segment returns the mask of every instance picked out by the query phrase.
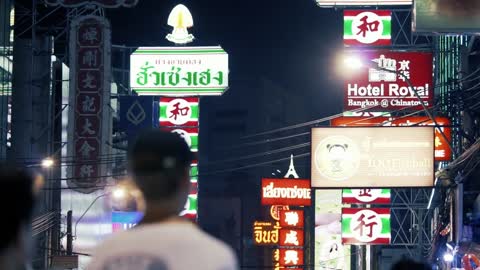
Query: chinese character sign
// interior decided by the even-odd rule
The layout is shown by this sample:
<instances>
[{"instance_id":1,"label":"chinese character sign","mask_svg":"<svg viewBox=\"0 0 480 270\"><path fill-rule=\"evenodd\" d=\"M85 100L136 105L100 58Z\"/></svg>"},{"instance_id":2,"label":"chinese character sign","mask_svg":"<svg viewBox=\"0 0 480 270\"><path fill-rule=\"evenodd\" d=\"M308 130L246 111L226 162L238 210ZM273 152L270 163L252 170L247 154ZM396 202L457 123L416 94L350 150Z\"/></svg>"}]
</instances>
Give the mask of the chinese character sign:
<instances>
[{"instance_id":1,"label":"chinese character sign","mask_svg":"<svg viewBox=\"0 0 480 270\"><path fill-rule=\"evenodd\" d=\"M193 161L190 168L190 191L185 205L183 210L180 212L180 216L182 216L190 219L191 220L196 220L198 212L198 165L197 161Z\"/></svg>"},{"instance_id":2,"label":"chinese character sign","mask_svg":"<svg viewBox=\"0 0 480 270\"><path fill-rule=\"evenodd\" d=\"M101 180L106 171L106 165L99 162L100 156L108 154L108 149L105 143L110 137L110 110L106 109L110 101L110 25L104 18L95 16L81 16L72 21L70 37L70 102L71 108L69 117L71 121L68 126L69 138L73 143L68 145L69 154L76 161L68 173L73 177L68 181L69 186L83 192L91 192Z\"/></svg>"},{"instance_id":3,"label":"chinese character sign","mask_svg":"<svg viewBox=\"0 0 480 270\"><path fill-rule=\"evenodd\" d=\"M376 189L366 188L364 189L343 189L342 196L342 203L345 204L391 204L391 189Z\"/></svg>"},{"instance_id":4,"label":"chinese character sign","mask_svg":"<svg viewBox=\"0 0 480 270\"><path fill-rule=\"evenodd\" d=\"M280 266L303 266L304 264L304 253L303 249L292 249L280 248L279 251L279 262Z\"/></svg>"},{"instance_id":5,"label":"chinese character sign","mask_svg":"<svg viewBox=\"0 0 480 270\"><path fill-rule=\"evenodd\" d=\"M280 215L280 226L283 228L303 228L304 226L304 211L302 210L290 210L286 209L288 210L281 210L279 211Z\"/></svg>"},{"instance_id":6,"label":"chinese character sign","mask_svg":"<svg viewBox=\"0 0 480 270\"><path fill-rule=\"evenodd\" d=\"M331 120L331 126L435 126L434 122L429 117L423 116L402 117L398 118L377 116L373 117L369 116L370 117L338 117ZM435 117L435 120L440 127L435 128L435 139L434 144L435 154L435 161L449 161L452 157L452 153L450 147L448 146L451 141L451 121L446 117ZM444 133L447 140L442 136L441 131Z\"/></svg>"},{"instance_id":7,"label":"chinese character sign","mask_svg":"<svg viewBox=\"0 0 480 270\"><path fill-rule=\"evenodd\" d=\"M253 227L253 239L255 244L258 245L275 245L279 243L279 229L281 228L278 222L275 222L275 225L270 222L265 222L255 221Z\"/></svg>"},{"instance_id":8,"label":"chinese character sign","mask_svg":"<svg viewBox=\"0 0 480 270\"><path fill-rule=\"evenodd\" d=\"M161 97L160 100L160 126L182 126L193 127L198 126L199 116L199 98L197 97L173 98L169 97Z\"/></svg>"},{"instance_id":9,"label":"chinese character sign","mask_svg":"<svg viewBox=\"0 0 480 270\"><path fill-rule=\"evenodd\" d=\"M419 110L423 110L420 99L427 107L433 107L433 97L434 91L432 83L433 61L432 53L422 52L408 52L376 51L358 52L358 51L348 56L362 59L362 61L366 63L365 66L354 71L349 70L345 77L345 87L344 110L353 110L363 108L372 111L386 111L402 109ZM420 101L416 96L414 90L419 94ZM412 82L410 86L408 81Z\"/></svg>"},{"instance_id":10,"label":"chinese character sign","mask_svg":"<svg viewBox=\"0 0 480 270\"><path fill-rule=\"evenodd\" d=\"M279 245L282 246L303 247L304 243L304 230L296 229L280 229L280 234Z\"/></svg>"},{"instance_id":11,"label":"chinese character sign","mask_svg":"<svg viewBox=\"0 0 480 270\"><path fill-rule=\"evenodd\" d=\"M390 218L390 209L386 208L342 208L342 242L345 244L390 244L391 237Z\"/></svg>"},{"instance_id":12,"label":"chinese character sign","mask_svg":"<svg viewBox=\"0 0 480 270\"><path fill-rule=\"evenodd\" d=\"M198 152L198 134L199 130L197 126L197 128L181 128L169 127L167 128L162 128L163 130L178 134L180 136L185 140L187 144L190 148L192 152Z\"/></svg>"},{"instance_id":13,"label":"chinese character sign","mask_svg":"<svg viewBox=\"0 0 480 270\"><path fill-rule=\"evenodd\" d=\"M323 7L329 8L332 7L337 7L360 6L371 6L373 7L384 6L412 5L412 0L361 0L363 1L355 0L316 0L318 6Z\"/></svg>"},{"instance_id":14,"label":"chinese character sign","mask_svg":"<svg viewBox=\"0 0 480 270\"><path fill-rule=\"evenodd\" d=\"M344 10L344 44L348 46L353 45L366 45L387 46L391 45L391 11L379 10L370 10L366 11L362 10Z\"/></svg>"},{"instance_id":15,"label":"chinese character sign","mask_svg":"<svg viewBox=\"0 0 480 270\"><path fill-rule=\"evenodd\" d=\"M141 95L184 96L215 95L221 95L228 87L228 54L220 47L140 47L130 56L130 80L131 88Z\"/></svg>"}]
</instances>

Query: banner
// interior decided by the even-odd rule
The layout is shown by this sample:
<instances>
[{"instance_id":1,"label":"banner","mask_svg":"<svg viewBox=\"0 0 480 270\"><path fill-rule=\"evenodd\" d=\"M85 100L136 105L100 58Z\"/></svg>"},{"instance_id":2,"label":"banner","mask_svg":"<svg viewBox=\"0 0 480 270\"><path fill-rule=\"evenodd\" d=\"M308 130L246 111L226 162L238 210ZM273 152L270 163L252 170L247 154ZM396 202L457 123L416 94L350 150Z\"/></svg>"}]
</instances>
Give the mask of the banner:
<instances>
[{"instance_id":1,"label":"banner","mask_svg":"<svg viewBox=\"0 0 480 270\"><path fill-rule=\"evenodd\" d=\"M355 45L388 46L391 46L391 11L383 10L344 10L344 45L350 46Z\"/></svg>"},{"instance_id":2,"label":"banner","mask_svg":"<svg viewBox=\"0 0 480 270\"><path fill-rule=\"evenodd\" d=\"M391 189L367 189L343 189L342 194L342 203L345 204L391 204Z\"/></svg>"},{"instance_id":3,"label":"banner","mask_svg":"<svg viewBox=\"0 0 480 270\"><path fill-rule=\"evenodd\" d=\"M390 218L390 208L342 208L342 243L347 244L390 244L391 237Z\"/></svg>"},{"instance_id":4,"label":"banner","mask_svg":"<svg viewBox=\"0 0 480 270\"><path fill-rule=\"evenodd\" d=\"M331 126L435 126L434 122L427 116L420 116L400 117L396 118L390 117L368 116L370 117L338 117L331 120ZM441 128L435 128L435 137L434 141L435 149L435 161L450 161L452 158L452 152L448 144L452 141L451 128L451 123L449 119L445 117L435 117L435 120L440 127ZM445 140L440 131L442 130L447 140Z\"/></svg>"},{"instance_id":5,"label":"banner","mask_svg":"<svg viewBox=\"0 0 480 270\"><path fill-rule=\"evenodd\" d=\"M184 96L213 95L221 95L228 87L228 55L220 46L215 47L140 47L130 56L130 80L131 88L141 95Z\"/></svg>"},{"instance_id":6,"label":"banner","mask_svg":"<svg viewBox=\"0 0 480 270\"><path fill-rule=\"evenodd\" d=\"M70 180L67 182L70 187L85 193L89 193L98 188L98 184L106 173L106 164L100 162L100 158L108 154L109 150L105 142L109 141L111 137L111 113L109 108L110 100L110 60L111 51L110 38L110 25L105 18L91 15L76 17L72 22L70 32L70 69L69 120L68 131L69 135L68 154L75 163L69 169Z\"/></svg>"},{"instance_id":7,"label":"banner","mask_svg":"<svg viewBox=\"0 0 480 270\"><path fill-rule=\"evenodd\" d=\"M344 110L354 110L362 108L372 111L389 111L402 109L419 110L423 110L421 100L428 108L433 106L434 91L432 82L433 72L433 58L432 53L422 52L403 52L385 51L372 51L352 52L349 57L361 59L365 66L356 70L350 69L346 70L345 89ZM416 96L414 90L420 97L420 101Z\"/></svg>"},{"instance_id":8,"label":"banner","mask_svg":"<svg viewBox=\"0 0 480 270\"><path fill-rule=\"evenodd\" d=\"M311 206L311 197L310 180L298 179L278 179L262 178L262 190L261 201L262 205L286 205L291 206L295 205L302 206Z\"/></svg>"},{"instance_id":9,"label":"banner","mask_svg":"<svg viewBox=\"0 0 480 270\"><path fill-rule=\"evenodd\" d=\"M194 127L198 126L199 116L199 97L176 98L166 97L160 97L160 116L159 118L160 126L183 126Z\"/></svg>"},{"instance_id":10,"label":"banner","mask_svg":"<svg viewBox=\"0 0 480 270\"><path fill-rule=\"evenodd\" d=\"M360 188L391 187L433 187L434 173L434 127L356 127L334 128L328 127L326 128L312 128L312 156L311 173L312 187L327 188L347 188L356 187Z\"/></svg>"}]
</instances>

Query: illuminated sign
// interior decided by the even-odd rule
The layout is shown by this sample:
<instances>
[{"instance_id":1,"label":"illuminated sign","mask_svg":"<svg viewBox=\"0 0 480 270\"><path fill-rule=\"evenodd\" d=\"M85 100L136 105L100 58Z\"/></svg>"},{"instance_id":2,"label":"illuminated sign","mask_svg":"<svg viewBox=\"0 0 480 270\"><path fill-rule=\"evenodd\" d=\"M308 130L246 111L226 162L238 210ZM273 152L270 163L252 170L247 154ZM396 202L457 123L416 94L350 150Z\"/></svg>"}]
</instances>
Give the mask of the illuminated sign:
<instances>
[{"instance_id":1,"label":"illuminated sign","mask_svg":"<svg viewBox=\"0 0 480 270\"><path fill-rule=\"evenodd\" d=\"M350 266L351 255L350 246L342 244L341 231L341 211L342 207L341 200L342 195L341 190L335 189L336 190L331 189L327 190L316 190L315 197L315 234L314 269L317 270L336 269L349 270Z\"/></svg>"},{"instance_id":2,"label":"illuminated sign","mask_svg":"<svg viewBox=\"0 0 480 270\"><path fill-rule=\"evenodd\" d=\"M186 44L191 42L194 40L194 36L191 34L189 34L187 29L193 26L193 18L190 12L186 6L180 4L175 6L171 12L168 18L168 25L173 27L173 31L165 37L166 39L176 44Z\"/></svg>"},{"instance_id":3,"label":"illuminated sign","mask_svg":"<svg viewBox=\"0 0 480 270\"><path fill-rule=\"evenodd\" d=\"M143 213L139 212L127 212L113 211L112 214L112 232L114 232L126 230L130 229L137 225L138 222L142 219L143 215Z\"/></svg>"},{"instance_id":4,"label":"illuminated sign","mask_svg":"<svg viewBox=\"0 0 480 270\"><path fill-rule=\"evenodd\" d=\"M423 116L412 116L410 117L401 117L397 118L387 117L339 117L331 120L331 126L434 126L434 122L429 117ZM435 161L449 161L452 157L452 153L448 143L452 141L451 134L451 123L449 119L445 117L435 117L435 120L440 127L435 129ZM441 130L443 131L448 141L445 140L440 131Z\"/></svg>"},{"instance_id":5,"label":"illuminated sign","mask_svg":"<svg viewBox=\"0 0 480 270\"><path fill-rule=\"evenodd\" d=\"M168 131L172 133L176 133L184 139L192 152L198 152L198 136L199 128L188 128L178 127L180 128L173 127L169 127L167 128L162 128L163 130Z\"/></svg>"},{"instance_id":6,"label":"illuminated sign","mask_svg":"<svg viewBox=\"0 0 480 270\"><path fill-rule=\"evenodd\" d=\"M312 134L311 165L312 187L334 188L367 187L371 188L380 187L429 187L433 186L434 172L434 127L356 127L334 128L329 127L325 128L312 128Z\"/></svg>"},{"instance_id":7,"label":"illuminated sign","mask_svg":"<svg viewBox=\"0 0 480 270\"><path fill-rule=\"evenodd\" d=\"M420 100L415 96L415 90L424 104L428 107L432 107L433 103L434 91L432 82L433 66L433 58L432 53L422 52L369 51L352 53L353 57L362 59L362 62L371 63L371 66L361 68L347 71L345 82L344 110L352 110L363 108L372 111L388 111L402 109L423 110ZM412 89L407 80L407 78L413 87Z\"/></svg>"},{"instance_id":8,"label":"illuminated sign","mask_svg":"<svg viewBox=\"0 0 480 270\"><path fill-rule=\"evenodd\" d=\"M199 98L197 97L173 98L171 97L161 97L160 100L160 116L159 118L160 126L184 126L193 127L198 126L199 114Z\"/></svg>"},{"instance_id":9,"label":"illuminated sign","mask_svg":"<svg viewBox=\"0 0 480 270\"><path fill-rule=\"evenodd\" d=\"M410 5L412 4L412 0L316 0L317 4L321 7L335 7L358 6L379 6L400 5Z\"/></svg>"},{"instance_id":10,"label":"illuminated sign","mask_svg":"<svg viewBox=\"0 0 480 270\"><path fill-rule=\"evenodd\" d=\"M304 231L299 229L280 229L280 233L279 244L281 246L288 246L303 247L304 243Z\"/></svg>"},{"instance_id":11,"label":"illuminated sign","mask_svg":"<svg viewBox=\"0 0 480 270\"><path fill-rule=\"evenodd\" d=\"M221 95L228 87L228 54L219 46L212 47L139 47L130 57L130 80L131 88L141 95L182 96L217 95Z\"/></svg>"},{"instance_id":12,"label":"illuminated sign","mask_svg":"<svg viewBox=\"0 0 480 270\"><path fill-rule=\"evenodd\" d=\"M304 253L303 249L292 249L280 248L279 251L279 262L280 266L303 266L304 264Z\"/></svg>"},{"instance_id":13,"label":"illuminated sign","mask_svg":"<svg viewBox=\"0 0 480 270\"><path fill-rule=\"evenodd\" d=\"M390 218L390 209L386 208L342 208L342 242L345 244L390 244L391 237Z\"/></svg>"},{"instance_id":14,"label":"illuminated sign","mask_svg":"<svg viewBox=\"0 0 480 270\"><path fill-rule=\"evenodd\" d=\"M279 229L281 228L278 222L274 222L276 223L274 224L271 222L267 222L255 221L253 227L253 239L255 244L258 245L275 245L279 243Z\"/></svg>"},{"instance_id":15,"label":"illuminated sign","mask_svg":"<svg viewBox=\"0 0 480 270\"><path fill-rule=\"evenodd\" d=\"M348 46L355 45L363 45L386 46L391 45L391 11L383 10L344 10L344 44Z\"/></svg>"},{"instance_id":16,"label":"illuminated sign","mask_svg":"<svg viewBox=\"0 0 480 270\"><path fill-rule=\"evenodd\" d=\"M138 1L139 0L46 0L46 4L49 5L59 5L70 8L91 5L97 5L105 8L128 7L132 7L136 5Z\"/></svg>"},{"instance_id":17,"label":"illuminated sign","mask_svg":"<svg viewBox=\"0 0 480 270\"><path fill-rule=\"evenodd\" d=\"M280 215L279 221L282 228L292 227L295 228L303 228L304 226L304 211L302 210L290 210L286 209L288 210L281 210L279 211Z\"/></svg>"},{"instance_id":18,"label":"illuminated sign","mask_svg":"<svg viewBox=\"0 0 480 270\"><path fill-rule=\"evenodd\" d=\"M391 204L391 189L373 189L367 188L365 189L343 189L342 194L342 203L345 204Z\"/></svg>"},{"instance_id":19,"label":"illuminated sign","mask_svg":"<svg viewBox=\"0 0 480 270\"><path fill-rule=\"evenodd\" d=\"M270 208L270 214L273 219L278 221L279 219L280 221L280 211L283 210L289 210L289 206L283 205L272 205Z\"/></svg>"},{"instance_id":20,"label":"illuminated sign","mask_svg":"<svg viewBox=\"0 0 480 270\"><path fill-rule=\"evenodd\" d=\"M311 195L310 182L309 180L293 179L278 179L262 178L262 190L261 201L262 205L292 205L307 206L311 205Z\"/></svg>"}]
</instances>

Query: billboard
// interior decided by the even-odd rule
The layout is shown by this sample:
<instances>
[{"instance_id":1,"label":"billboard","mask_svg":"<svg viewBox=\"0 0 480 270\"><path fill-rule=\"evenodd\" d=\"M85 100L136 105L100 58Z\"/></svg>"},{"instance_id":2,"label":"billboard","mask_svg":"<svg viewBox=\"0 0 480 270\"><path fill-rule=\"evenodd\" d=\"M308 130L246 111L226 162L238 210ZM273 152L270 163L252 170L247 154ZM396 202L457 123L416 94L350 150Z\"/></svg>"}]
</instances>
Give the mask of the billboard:
<instances>
[{"instance_id":1,"label":"billboard","mask_svg":"<svg viewBox=\"0 0 480 270\"><path fill-rule=\"evenodd\" d=\"M350 260L351 258L350 247L342 244L341 231L341 211L342 207L341 200L341 190L315 190L315 245L314 260L315 270L326 270L337 269L350 270Z\"/></svg>"},{"instance_id":2,"label":"billboard","mask_svg":"<svg viewBox=\"0 0 480 270\"><path fill-rule=\"evenodd\" d=\"M262 178L262 184L261 205L269 205L310 206L311 204L311 197L310 180L300 179L280 179Z\"/></svg>"},{"instance_id":3,"label":"billboard","mask_svg":"<svg viewBox=\"0 0 480 270\"><path fill-rule=\"evenodd\" d=\"M357 45L388 46L391 45L391 11L385 10L344 10L344 45L348 46Z\"/></svg>"},{"instance_id":4,"label":"billboard","mask_svg":"<svg viewBox=\"0 0 480 270\"><path fill-rule=\"evenodd\" d=\"M311 166L312 170L311 175L312 187L327 188L341 188L366 187L370 188L381 187L432 187L434 177L434 127L356 127L334 128L330 127L322 128L312 128Z\"/></svg>"},{"instance_id":5,"label":"billboard","mask_svg":"<svg viewBox=\"0 0 480 270\"><path fill-rule=\"evenodd\" d=\"M478 29L480 28L480 1L476 0L416 0L414 4L414 8L412 28L414 32L430 32L459 33L471 32L478 33Z\"/></svg>"},{"instance_id":6,"label":"billboard","mask_svg":"<svg viewBox=\"0 0 480 270\"><path fill-rule=\"evenodd\" d=\"M366 188L364 189L343 189L342 194L342 203L345 204L391 204L391 189L374 189Z\"/></svg>"},{"instance_id":7,"label":"billboard","mask_svg":"<svg viewBox=\"0 0 480 270\"><path fill-rule=\"evenodd\" d=\"M391 237L390 214L390 208L342 208L342 243L347 244L386 244L386 245L390 244Z\"/></svg>"},{"instance_id":8,"label":"billboard","mask_svg":"<svg viewBox=\"0 0 480 270\"><path fill-rule=\"evenodd\" d=\"M372 111L389 111L402 109L423 110L420 100L416 96L414 91L416 91L427 108L433 106L434 91L432 82L433 72L433 58L432 53L424 52L406 52L379 50L377 51L358 51L350 53L350 57L354 57L361 60L364 63L371 63L371 65L354 70L350 69L346 75L345 82L344 110L354 110L362 108ZM410 81L414 89L409 84Z\"/></svg>"},{"instance_id":9,"label":"billboard","mask_svg":"<svg viewBox=\"0 0 480 270\"><path fill-rule=\"evenodd\" d=\"M385 6L410 5L412 4L412 0L316 0L317 4L321 7L333 7L360 6Z\"/></svg>"},{"instance_id":10,"label":"billboard","mask_svg":"<svg viewBox=\"0 0 480 270\"><path fill-rule=\"evenodd\" d=\"M390 117L339 117L331 120L331 126L435 126L434 122L427 116L412 116L408 117L400 117L396 118ZM435 117L435 120L440 127L441 128L435 128L435 137L434 141L435 151L435 161L450 161L452 158L452 152L448 144L452 141L451 126L451 121L446 117ZM441 134L440 130L443 132L447 140Z\"/></svg>"},{"instance_id":11,"label":"billboard","mask_svg":"<svg viewBox=\"0 0 480 270\"><path fill-rule=\"evenodd\" d=\"M222 94L228 87L228 54L219 46L213 47L141 47L134 51L130 57L130 80L131 88L140 95L175 96L190 96L209 95L217 96Z\"/></svg>"}]
</instances>

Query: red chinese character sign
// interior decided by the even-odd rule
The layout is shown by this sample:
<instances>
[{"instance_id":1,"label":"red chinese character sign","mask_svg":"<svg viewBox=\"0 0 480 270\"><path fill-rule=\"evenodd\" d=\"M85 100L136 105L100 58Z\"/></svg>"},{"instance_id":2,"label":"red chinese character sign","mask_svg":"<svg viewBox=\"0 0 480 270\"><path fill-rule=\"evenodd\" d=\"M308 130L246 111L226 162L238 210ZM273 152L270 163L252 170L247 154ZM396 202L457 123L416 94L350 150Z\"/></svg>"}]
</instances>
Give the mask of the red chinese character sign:
<instances>
[{"instance_id":1,"label":"red chinese character sign","mask_svg":"<svg viewBox=\"0 0 480 270\"><path fill-rule=\"evenodd\" d=\"M391 11L381 10L344 10L344 44L348 46L353 45L366 45L387 46L391 45Z\"/></svg>"},{"instance_id":2,"label":"red chinese character sign","mask_svg":"<svg viewBox=\"0 0 480 270\"><path fill-rule=\"evenodd\" d=\"M71 109L69 113L69 141L74 142L68 145L69 154L75 162L70 171L71 178L68 182L69 186L83 192L90 192L94 190L106 170L105 166L99 160L101 156L107 154L108 149L103 142L108 141L110 129L108 125L111 111L107 110L110 99L110 25L104 18L95 16L81 16L72 21L70 36L70 101Z\"/></svg>"},{"instance_id":3,"label":"red chinese character sign","mask_svg":"<svg viewBox=\"0 0 480 270\"><path fill-rule=\"evenodd\" d=\"M136 5L138 1L139 0L45 0L48 5L60 5L66 7L79 7L85 5L92 5L90 4L96 5L107 8L126 7L132 7Z\"/></svg>"},{"instance_id":4,"label":"red chinese character sign","mask_svg":"<svg viewBox=\"0 0 480 270\"><path fill-rule=\"evenodd\" d=\"M342 243L347 244L390 244L391 237L390 216L390 209L386 208L342 208Z\"/></svg>"},{"instance_id":5,"label":"red chinese character sign","mask_svg":"<svg viewBox=\"0 0 480 270\"><path fill-rule=\"evenodd\" d=\"M280 229L280 234L279 245L281 246L302 247L304 246L304 230L296 229Z\"/></svg>"},{"instance_id":6,"label":"red chinese character sign","mask_svg":"<svg viewBox=\"0 0 480 270\"><path fill-rule=\"evenodd\" d=\"M280 258L279 262L280 266L303 266L304 264L304 251L301 249L290 249L280 248L279 251L279 258Z\"/></svg>"},{"instance_id":7,"label":"red chinese character sign","mask_svg":"<svg viewBox=\"0 0 480 270\"><path fill-rule=\"evenodd\" d=\"M391 204L391 189L373 189L367 188L365 189L342 189L342 203L345 204Z\"/></svg>"},{"instance_id":8,"label":"red chinese character sign","mask_svg":"<svg viewBox=\"0 0 480 270\"><path fill-rule=\"evenodd\" d=\"M428 107L433 107L433 97L434 91L432 83L433 65L433 58L432 53L420 52L367 51L362 53L358 51L348 56L350 58L358 58L365 66L355 70L347 70L345 85L344 110L353 110L363 108L372 111L386 111L402 109L419 110L423 109L420 101L416 96L414 91L417 92L422 102ZM412 85L409 85L409 80Z\"/></svg>"},{"instance_id":9,"label":"red chinese character sign","mask_svg":"<svg viewBox=\"0 0 480 270\"><path fill-rule=\"evenodd\" d=\"M290 227L291 228L304 228L304 211L302 210L290 210L286 209L288 210L280 210L279 213L280 218L279 223L280 221L280 226L284 228Z\"/></svg>"},{"instance_id":10,"label":"red chinese character sign","mask_svg":"<svg viewBox=\"0 0 480 270\"><path fill-rule=\"evenodd\" d=\"M197 97L176 98L166 97L160 97L160 126L175 126L194 127L198 126L199 116L199 98Z\"/></svg>"}]
</instances>

